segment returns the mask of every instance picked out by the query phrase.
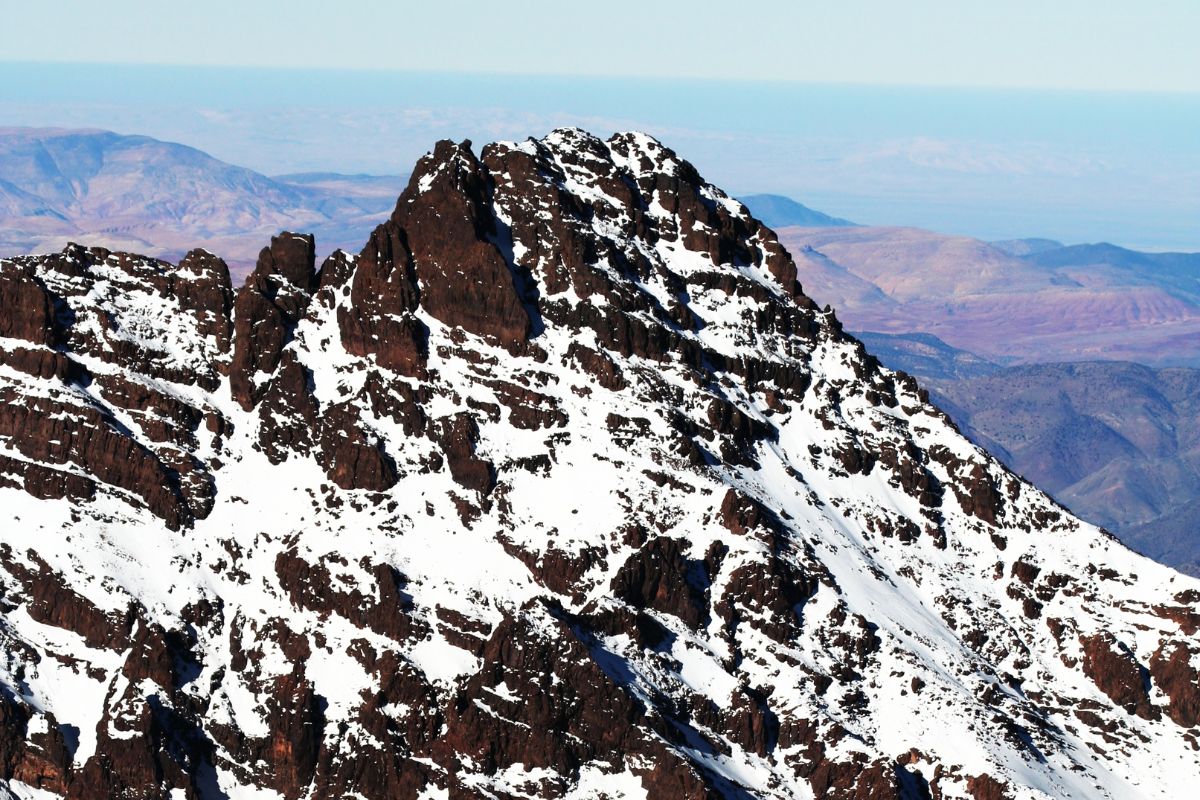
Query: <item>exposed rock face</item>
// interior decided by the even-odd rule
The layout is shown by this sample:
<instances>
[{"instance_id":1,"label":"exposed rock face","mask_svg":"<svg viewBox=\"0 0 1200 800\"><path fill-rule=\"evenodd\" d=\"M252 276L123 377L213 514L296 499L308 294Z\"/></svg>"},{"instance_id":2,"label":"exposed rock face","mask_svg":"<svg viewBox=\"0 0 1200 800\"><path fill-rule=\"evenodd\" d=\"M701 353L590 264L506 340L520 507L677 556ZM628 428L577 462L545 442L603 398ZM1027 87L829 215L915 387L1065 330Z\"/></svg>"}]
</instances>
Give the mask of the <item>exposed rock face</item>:
<instances>
[{"instance_id":1,"label":"exposed rock face","mask_svg":"<svg viewBox=\"0 0 1200 800\"><path fill-rule=\"evenodd\" d=\"M510 347L523 343L530 333L531 323L514 282L516 276L499 248L500 235L489 199L491 178L470 149L470 141L456 145L444 140L415 167L408 187L401 196L391 221L405 231L409 251L422 287L421 305L429 314L445 324Z\"/></svg>"},{"instance_id":2,"label":"exposed rock face","mask_svg":"<svg viewBox=\"0 0 1200 800\"><path fill-rule=\"evenodd\" d=\"M19 339L39 345L53 345L55 337L55 316L52 298L30 272L18 269L10 269L0 274L0 336Z\"/></svg>"},{"instance_id":3,"label":"exposed rock face","mask_svg":"<svg viewBox=\"0 0 1200 800\"><path fill-rule=\"evenodd\" d=\"M1174 642L1162 646L1153 656L1149 667L1154 682L1170 699L1165 712L1181 726L1193 729L1200 725L1200 668L1197 664L1197 653L1200 648L1185 642Z\"/></svg>"},{"instance_id":4,"label":"exposed rock face","mask_svg":"<svg viewBox=\"0 0 1200 800\"><path fill-rule=\"evenodd\" d=\"M1149 701L1149 677L1146 670L1134 657L1128 647L1117 641L1109 634L1100 633L1082 640L1084 671L1112 701L1129 712L1146 717L1153 717L1159 712Z\"/></svg>"},{"instance_id":5,"label":"exposed rock face","mask_svg":"<svg viewBox=\"0 0 1200 800\"><path fill-rule=\"evenodd\" d=\"M13 310L10 334L28 343L4 348L0 362L36 381L37 391L26 391L19 380L0 385L0 437L6 444L0 460L5 482L20 484L37 497L91 499L100 484L122 492L127 502L146 508L175 530L209 513L215 489L202 438L202 423L220 427L208 393L216 390L229 346L230 287L228 271L220 260L200 251L190 254L180 269L155 260L72 245L59 255L6 263L0 281L7 302L21 296L27 304L23 311Z\"/></svg>"},{"instance_id":6,"label":"exposed rock face","mask_svg":"<svg viewBox=\"0 0 1200 800\"><path fill-rule=\"evenodd\" d=\"M220 258L204 250L193 250L182 259L174 273L171 290L184 311L195 316L197 333L202 337L212 339L220 353L227 353L231 347L232 337L232 314L233 294L228 266Z\"/></svg>"},{"instance_id":7,"label":"exposed rock face","mask_svg":"<svg viewBox=\"0 0 1200 800\"><path fill-rule=\"evenodd\" d=\"M425 364L427 331L415 313L419 296L410 254L401 229L388 222L376 229L360 256L353 274L350 303L337 306L342 345L349 354L373 357L380 366L407 376L419 376ZM323 269L323 283L334 289L329 298L335 303L339 280L333 277L332 264L327 264Z\"/></svg>"},{"instance_id":8,"label":"exposed rock face","mask_svg":"<svg viewBox=\"0 0 1200 800\"><path fill-rule=\"evenodd\" d=\"M197 250L177 266L84 247L0 263L0 795L209 800L261 792L284 798L849 798L1170 797L1200 776L1200 688L1196 644L1200 585L1123 550L966 442L908 377L885 370L800 291L793 262L771 233L662 144L637 133L602 140L570 129L519 144L439 144L358 256L337 252L316 270L312 237L280 234L236 294L221 260Z\"/></svg>"},{"instance_id":9,"label":"exposed rock face","mask_svg":"<svg viewBox=\"0 0 1200 800\"><path fill-rule=\"evenodd\" d=\"M257 266L238 295L235 308L235 343L230 371L232 395L244 409L251 410L265 394L264 380L280 368L285 345L291 340L295 328L307 308L316 285L316 275L314 271L315 245L312 237L285 233L272 239L271 245L261 252Z\"/></svg>"}]
</instances>

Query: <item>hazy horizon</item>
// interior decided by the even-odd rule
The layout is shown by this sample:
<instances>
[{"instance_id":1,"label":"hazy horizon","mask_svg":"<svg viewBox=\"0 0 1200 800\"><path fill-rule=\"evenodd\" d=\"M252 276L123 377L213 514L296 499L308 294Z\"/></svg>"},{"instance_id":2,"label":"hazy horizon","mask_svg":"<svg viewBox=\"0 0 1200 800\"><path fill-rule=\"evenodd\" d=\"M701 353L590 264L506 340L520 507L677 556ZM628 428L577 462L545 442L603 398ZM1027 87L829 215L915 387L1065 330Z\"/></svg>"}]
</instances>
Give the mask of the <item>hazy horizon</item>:
<instances>
[{"instance_id":1,"label":"hazy horizon","mask_svg":"<svg viewBox=\"0 0 1200 800\"><path fill-rule=\"evenodd\" d=\"M82 0L60 0L52 4L23 4L6 15L5 61L19 61L443 71L466 74L608 76L705 79L780 80L866 84L1200 92L1200 52L1194 44L1200 8L1193 0L1161 0L1140 4L1109 0L1007 0L1003 3L973 3L950 0L847 0L837 3L788 0L754 0L735 5L722 0L686 1L608 0L601 9L546 0L524 0L518 13L499 13L487 0L459 0L450 16L442 5L368 1L335 5L309 0L210 0L202 4L147 4L142 0L111 0L103 5ZM76 36L45 36L65 25L86 34L86 48Z\"/></svg>"},{"instance_id":2,"label":"hazy horizon","mask_svg":"<svg viewBox=\"0 0 1200 800\"><path fill-rule=\"evenodd\" d=\"M659 78L647 79L354 70L15 63L0 63L0 126L94 127L180 142L266 174L319 171L402 175L440 137L484 142L538 136L559 125L578 125L601 135L624 129L646 129L694 163L706 177L734 194L781 193L827 213L868 224L906 225L987 239L1046 237L1070 243L1103 241L1148 250L1200 250L1200 94L817 84L813 83Z\"/></svg>"}]
</instances>

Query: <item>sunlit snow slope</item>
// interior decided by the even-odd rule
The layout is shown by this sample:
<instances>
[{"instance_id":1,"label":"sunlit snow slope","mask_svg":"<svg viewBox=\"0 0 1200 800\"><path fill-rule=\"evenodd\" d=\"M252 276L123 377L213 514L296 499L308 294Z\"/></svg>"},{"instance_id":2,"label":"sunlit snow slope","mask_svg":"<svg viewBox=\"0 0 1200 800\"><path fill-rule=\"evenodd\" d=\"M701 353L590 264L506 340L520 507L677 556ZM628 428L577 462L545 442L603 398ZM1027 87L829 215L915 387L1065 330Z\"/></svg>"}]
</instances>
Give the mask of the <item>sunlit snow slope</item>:
<instances>
[{"instance_id":1,"label":"sunlit snow slope","mask_svg":"<svg viewBox=\"0 0 1200 800\"><path fill-rule=\"evenodd\" d=\"M198 250L178 265L82 247L0 263L0 798L103 798L1176 798L1200 781L1200 583L1135 555L1065 511L966 441L908 377L885 370L799 290L792 260L770 231L651 137L624 133L603 142L575 129L482 150L443 142L419 163L394 213L357 256L337 253L315 271L311 237L279 235L236 294L220 259Z\"/></svg>"}]
</instances>

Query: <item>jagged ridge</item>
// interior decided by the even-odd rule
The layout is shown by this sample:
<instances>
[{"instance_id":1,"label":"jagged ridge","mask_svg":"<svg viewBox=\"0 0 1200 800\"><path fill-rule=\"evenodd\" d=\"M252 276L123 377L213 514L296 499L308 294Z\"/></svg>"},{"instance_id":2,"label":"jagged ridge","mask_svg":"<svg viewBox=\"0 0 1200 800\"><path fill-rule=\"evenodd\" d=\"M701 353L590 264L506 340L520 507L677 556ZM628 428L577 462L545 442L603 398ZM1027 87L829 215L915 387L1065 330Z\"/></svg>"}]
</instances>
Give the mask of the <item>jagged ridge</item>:
<instances>
[{"instance_id":1,"label":"jagged ridge","mask_svg":"<svg viewBox=\"0 0 1200 800\"><path fill-rule=\"evenodd\" d=\"M92 248L0 262L0 603L5 656L0 666L0 776L16 796L231 797L1166 797L1198 773L1200 584L1139 558L1066 513L964 440L908 377L885 370L799 290L794 263L769 230L651 137L622 133L605 142L573 129L519 144L440 144L419 163L393 214L356 257L338 252L315 271L311 236L279 235L236 296L220 259L197 250L178 266Z\"/></svg>"}]
</instances>

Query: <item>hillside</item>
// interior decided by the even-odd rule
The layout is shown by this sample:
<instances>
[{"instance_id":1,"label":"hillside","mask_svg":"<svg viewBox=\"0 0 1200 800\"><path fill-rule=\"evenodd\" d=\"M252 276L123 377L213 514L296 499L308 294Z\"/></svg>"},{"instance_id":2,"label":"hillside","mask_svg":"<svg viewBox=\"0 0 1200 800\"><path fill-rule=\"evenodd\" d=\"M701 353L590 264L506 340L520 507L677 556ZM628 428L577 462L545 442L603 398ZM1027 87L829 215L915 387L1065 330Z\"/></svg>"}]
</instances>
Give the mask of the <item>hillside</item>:
<instances>
[{"instance_id":1,"label":"hillside","mask_svg":"<svg viewBox=\"0 0 1200 800\"><path fill-rule=\"evenodd\" d=\"M950 346L931 334L921 333L889 334L870 332L854 332L855 336L866 345L869 351L890 368L902 370L919 378L924 386L940 386L945 383L992 375L1000 371L1002 366L971 353Z\"/></svg>"},{"instance_id":2,"label":"hillside","mask_svg":"<svg viewBox=\"0 0 1200 800\"><path fill-rule=\"evenodd\" d=\"M319 265L310 235L278 234L237 291L222 260L198 249L176 264L83 246L0 262L0 782L19 798L242 798L821 800L1173 798L1200 778L1199 582L1139 556L1070 514L961 435L911 378L887 370L800 289L796 265L772 232L653 137L629 132L605 140L565 128L540 139L484 146L442 141L420 161L392 213L354 255L338 251Z\"/></svg>"},{"instance_id":3,"label":"hillside","mask_svg":"<svg viewBox=\"0 0 1200 800\"><path fill-rule=\"evenodd\" d=\"M72 239L114 249L129 249L174 260L196 246L221 254L239 275L252 266L263 241L284 228L305 228L319 233L328 248L356 245L362 231L385 217L402 185L401 179L366 176L306 175L273 179L248 169L224 163L194 148L141 136L124 136L105 131L52 129L0 128L0 255L59 250Z\"/></svg>"},{"instance_id":4,"label":"hillside","mask_svg":"<svg viewBox=\"0 0 1200 800\"><path fill-rule=\"evenodd\" d=\"M1200 494L1200 370L1180 368L1156 369L1120 361L1037 365L1007 369L963 380L933 381L936 396L961 427L1003 459L1011 467L1087 519L1108 528L1137 550L1192 574L1200 574L1200 529L1196 525Z\"/></svg>"},{"instance_id":5,"label":"hillside","mask_svg":"<svg viewBox=\"0 0 1200 800\"><path fill-rule=\"evenodd\" d=\"M954 347L994 361L1027 363L1093 360L1126 360L1158 366L1200 366L1200 254L1145 254L1108 245L1058 246L1045 242L1012 246L906 228L859 227L855 228L783 228L780 239L798 258L802 281L818 302L834 305L850 329L897 334L930 333Z\"/></svg>"}]
</instances>

